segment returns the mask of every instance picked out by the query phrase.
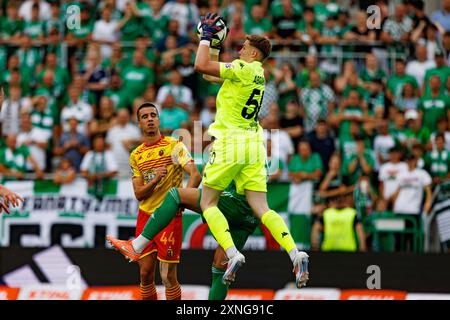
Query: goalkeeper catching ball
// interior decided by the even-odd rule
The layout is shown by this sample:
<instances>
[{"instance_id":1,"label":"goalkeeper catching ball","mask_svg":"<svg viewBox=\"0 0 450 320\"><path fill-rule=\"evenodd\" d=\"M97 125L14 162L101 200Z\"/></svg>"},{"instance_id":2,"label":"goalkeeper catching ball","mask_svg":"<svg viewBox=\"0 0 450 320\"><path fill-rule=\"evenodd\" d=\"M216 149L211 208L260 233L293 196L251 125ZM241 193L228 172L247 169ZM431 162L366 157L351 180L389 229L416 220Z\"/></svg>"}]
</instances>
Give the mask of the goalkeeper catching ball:
<instances>
[{"instance_id":1,"label":"goalkeeper catching ball","mask_svg":"<svg viewBox=\"0 0 450 320\"><path fill-rule=\"evenodd\" d=\"M237 194L244 195L253 213L267 228L278 243L286 250L292 262L297 288L305 286L309 276L308 267L308 254L298 250L288 228L280 215L268 207L267 192L266 152L263 139L263 131L259 123L258 118L265 87L265 81L262 63L271 54L271 43L267 38L255 35L247 36L242 48L239 52L239 58L230 63L218 62L219 47L211 48L211 40L215 33L220 32L225 25L217 23L221 17L216 14L208 13L202 20L201 28L202 32L194 67L195 71L202 73L207 80L222 83L217 97L216 116L208 131L214 142L203 175L200 205L203 215L213 235L226 254L228 264L222 280L225 285L234 281L237 270L246 263L244 255L238 251L230 232L230 227L226 218L220 209L219 202L222 193L234 180ZM114 243L115 239L110 238L111 243L124 254L131 258L132 254L126 253L134 248L127 245L127 250L121 250L122 243ZM142 234L132 242L141 243L150 240Z\"/></svg>"}]
</instances>

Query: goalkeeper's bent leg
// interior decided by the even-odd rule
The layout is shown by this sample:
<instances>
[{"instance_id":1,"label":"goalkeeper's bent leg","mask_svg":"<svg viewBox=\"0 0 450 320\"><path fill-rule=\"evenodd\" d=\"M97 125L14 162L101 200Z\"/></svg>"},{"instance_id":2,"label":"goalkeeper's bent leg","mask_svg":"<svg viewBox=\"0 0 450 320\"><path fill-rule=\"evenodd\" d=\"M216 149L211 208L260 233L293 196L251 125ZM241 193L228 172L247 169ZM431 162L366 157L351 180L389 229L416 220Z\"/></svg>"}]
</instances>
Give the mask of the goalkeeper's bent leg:
<instances>
[{"instance_id":1,"label":"goalkeeper's bent leg","mask_svg":"<svg viewBox=\"0 0 450 320\"><path fill-rule=\"evenodd\" d=\"M228 257L231 258L237 254L238 252L234 244L230 231L228 223L225 217L218 207L214 206L207 209L203 212L203 216L207 222L208 225L213 235L218 243L225 251Z\"/></svg>"},{"instance_id":2,"label":"goalkeeper's bent leg","mask_svg":"<svg viewBox=\"0 0 450 320\"><path fill-rule=\"evenodd\" d=\"M171 188L164 199L163 202L158 209L156 209L147 222L141 234L137 238L132 241L132 245L136 252L140 253L153 238L169 224L176 215L178 211L181 202L178 190L177 188Z\"/></svg>"},{"instance_id":3,"label":"goalkeeper's bent leg","mask_svg":"<svg viewBox=\"0 0 450 320\"><path fill-rule=\"evenodd\" d=\"M292 262L297 251L298 251L295 242L292 237L289 230L281 216L273 210L269 210L261 216L261 221L267 228L275 239L280 245L280 246L284 248L291 258Z\"/></svg>"}]
</instances>

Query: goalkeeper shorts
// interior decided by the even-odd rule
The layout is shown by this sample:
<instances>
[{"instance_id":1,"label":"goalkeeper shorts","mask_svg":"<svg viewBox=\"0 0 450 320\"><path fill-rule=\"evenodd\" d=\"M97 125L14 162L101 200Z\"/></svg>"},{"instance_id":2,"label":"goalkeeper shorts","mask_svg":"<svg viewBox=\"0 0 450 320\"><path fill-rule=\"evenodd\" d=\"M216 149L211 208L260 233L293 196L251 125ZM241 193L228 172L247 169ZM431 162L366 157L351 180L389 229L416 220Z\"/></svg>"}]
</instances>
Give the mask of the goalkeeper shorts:
<instances>
[{"instance_id":1,"label":"goalkeeper shorts","mask_svg":"<svg viewBox=\"0 0 450 320\"><path fill-rule=\"evenodd\" d=\"M236 185L236 190L238 194L244 194L244 190L267 192L267 179L266 160L267 156L265 147L263 141L254 141L228 142L223 139L216 139L213 143L208 162L205 167L203 175L203 185L218 190L225 190L228 185L234 180Z\"/></svg>"}]
</instances>

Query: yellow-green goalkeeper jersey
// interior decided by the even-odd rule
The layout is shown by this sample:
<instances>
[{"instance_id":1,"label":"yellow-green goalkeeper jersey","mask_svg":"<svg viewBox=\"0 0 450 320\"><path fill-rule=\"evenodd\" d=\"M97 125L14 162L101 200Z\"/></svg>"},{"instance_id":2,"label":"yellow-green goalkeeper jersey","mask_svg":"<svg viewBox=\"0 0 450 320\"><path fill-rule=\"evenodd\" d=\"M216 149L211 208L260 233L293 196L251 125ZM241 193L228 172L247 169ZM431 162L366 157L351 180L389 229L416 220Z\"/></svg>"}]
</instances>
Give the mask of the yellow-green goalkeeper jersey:
<instances>
[{"instance_id":1,"label":"yellow-green goalkeeper jersey","mask_svg":"<svg viewBox=\"0 0 450 320\"><path fill-rule=\"evenodd\" d=\"M230 63L220 63L220 76L224 81L218 93L216 101L216 113L215 120L209 127L208 133L218 139L226 137L232 137L236 139L246 138L262 140L263 138L262 129L258 121L258 117L263 97L265 85L264 71L261 62L255 61L250 63L237 59Z\"/></svg>"}]
</instances>

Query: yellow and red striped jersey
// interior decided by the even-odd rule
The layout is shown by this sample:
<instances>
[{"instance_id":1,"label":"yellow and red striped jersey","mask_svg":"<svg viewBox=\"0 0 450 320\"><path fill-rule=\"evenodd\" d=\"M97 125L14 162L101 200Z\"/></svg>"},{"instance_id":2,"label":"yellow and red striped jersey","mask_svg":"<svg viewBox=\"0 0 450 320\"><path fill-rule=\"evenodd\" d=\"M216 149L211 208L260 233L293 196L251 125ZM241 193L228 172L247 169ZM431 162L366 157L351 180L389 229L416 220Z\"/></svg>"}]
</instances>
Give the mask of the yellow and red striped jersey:
<instances>
[{"instance_id":1,"label":"yellow and red striped jersey","mask_svg":"<svg viewBox=\"0 0 450 320\"><path fill-rule=\"evenodd\" d=\"M183 167L189 163L193 163L193 160L184 143L172 137L162 135L160 140L150 146L144 143L137 147L130 155L130 165L133 172L133 177L143 177L144 185L153 180L155 176L155 169L159 167L165 167L167 171L166 176L161 179L149 197L140 201L139 206L140 209L150 214L160 206L170 188L175 187L181 187L183 178Z\"/></svg>"}]
</instances>

